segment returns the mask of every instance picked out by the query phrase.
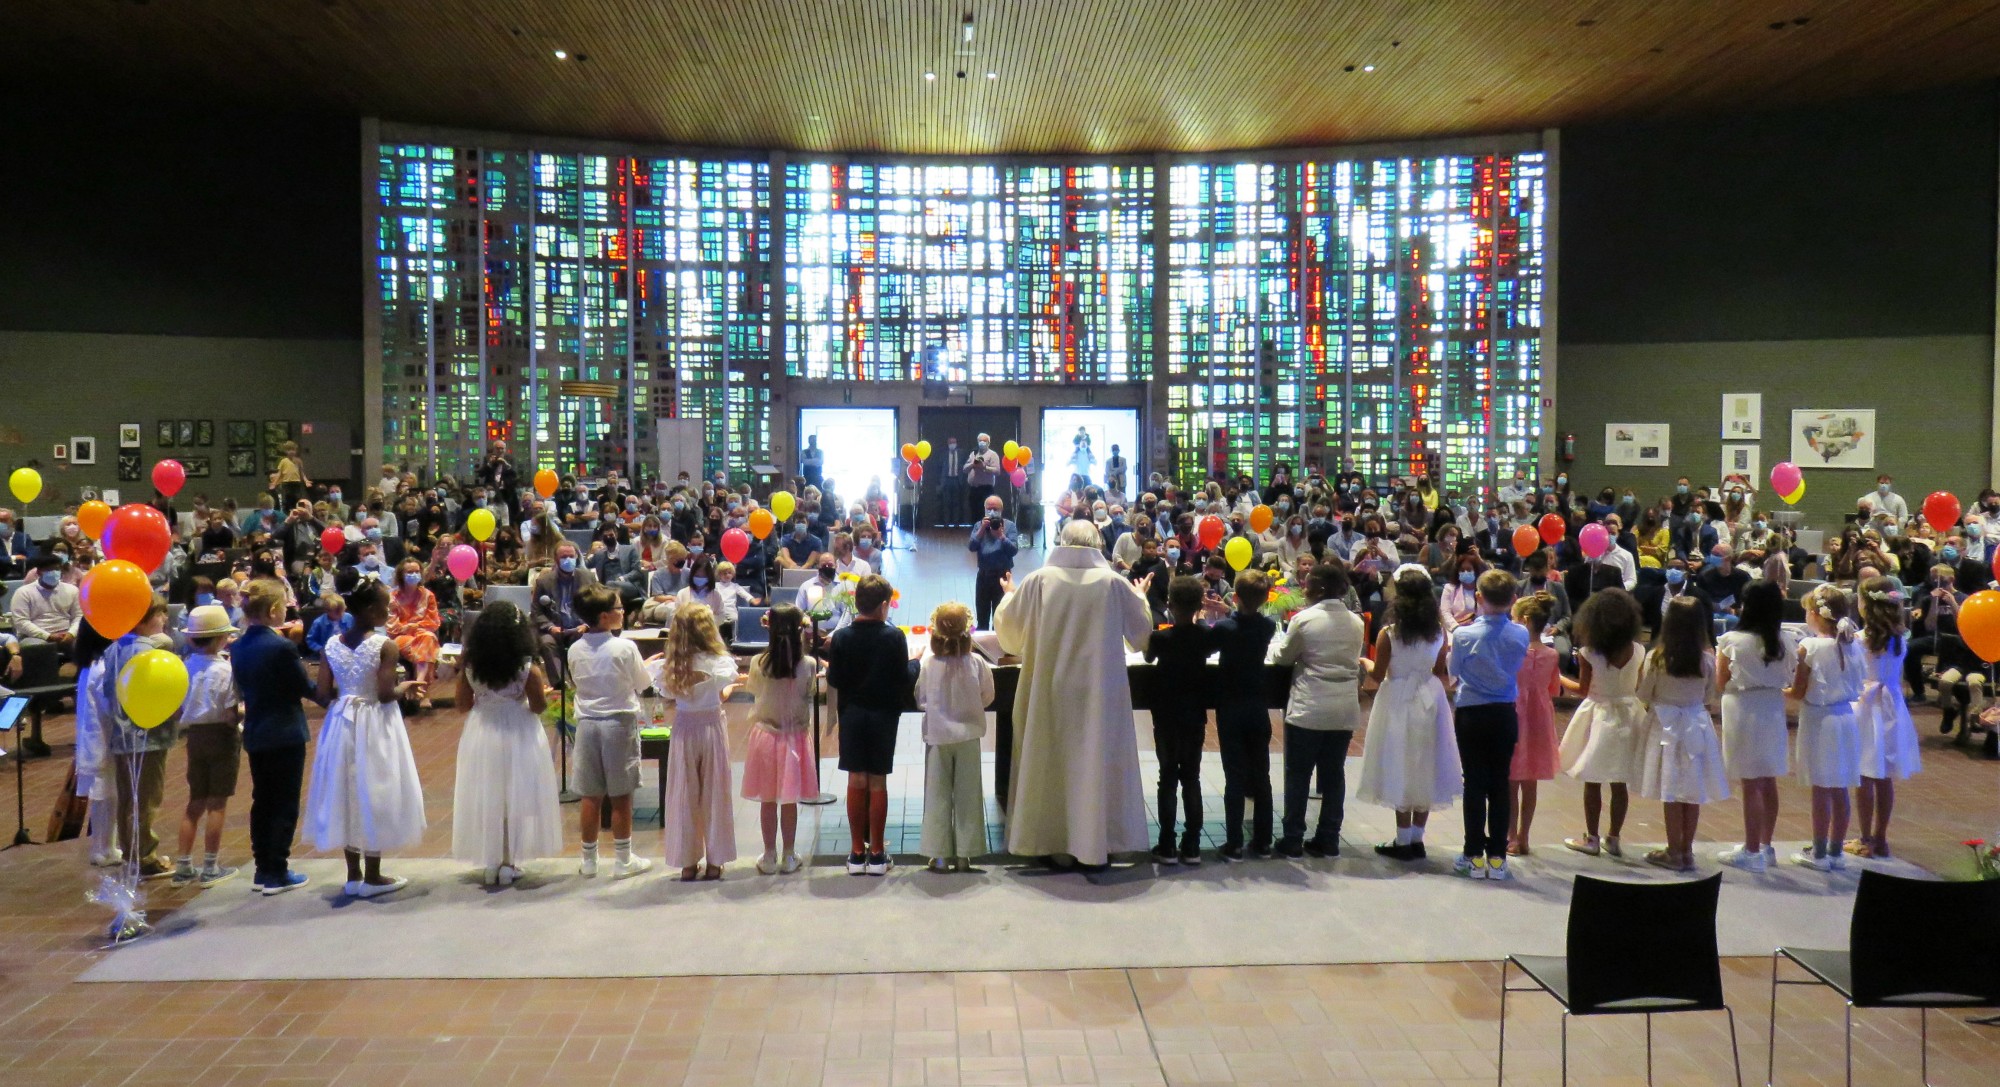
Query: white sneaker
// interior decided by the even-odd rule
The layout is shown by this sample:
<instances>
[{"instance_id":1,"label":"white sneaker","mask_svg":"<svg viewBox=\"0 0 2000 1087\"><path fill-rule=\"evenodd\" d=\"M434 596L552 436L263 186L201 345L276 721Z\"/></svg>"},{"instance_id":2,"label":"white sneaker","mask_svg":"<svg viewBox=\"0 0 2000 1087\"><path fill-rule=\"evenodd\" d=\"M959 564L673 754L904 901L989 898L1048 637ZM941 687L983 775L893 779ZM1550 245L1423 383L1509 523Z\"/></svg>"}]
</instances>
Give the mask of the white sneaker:
<instances>
[{"instance_id":1,"label":"white sneaker","mask_svg":"<svg viewBox=\"0 0 2000 1087\"><path fill-rule=\"evenodd\" d=\"M1740 846L1721 851L1716 857L1720 863L1752 873L1764 873L1768 867L1763 850L1749 851Z\"/></svg>"},{"instance_id":2,"label":"white sneaker","mask_svg":"<svg viewBox=\"0 0 2000 1087\"><path fill-rule=\"evenodd\" d=\"M595 853L584 854L579 870L580 875L586 878L592 878L597 875L598 867L598 859Z\"/></svg>"},{"instance_id":3,"label":"white sneaker","mask_svg":"<svg viewBox=\"0 0 2000 1087\"><path fill-rule=\"evenodd\" d=\"M885 853L874 853L868 855L865 865L865 874L872 876L884 876L893 866L893 860Z\"/></svg>"},{"instance_id":4,"label":"white sneaker","mask_svg":"<svg viewBox=\"0 0 2000 1087\"><path fill-rule=\"evenodd\" d=\"M1848 867L1842 851L1836 850L1829 853L1827 859L1827 869L1831 871L1845 871Z\"/></svg>"},{"instance_id":5,"label":"white sneaker","mask_svg":"<svg viewBox=\"0 0 2000 1087\"><path fill-rule=\"evenodd\" d=\"M1827 858L1815 856L1810 850L1801 850L1791 854L1790 859L1794 864L1822 872L1830 871L1830 865Z\"/></svg>"},{"instance_id":6,"label":"white sneaker","mask_svg":"<svg viewBox=\"0 0 2000 1087\"><path fill-rule=\"evenodd\" d=\"M1491 881L1504 881L1511 879L1511 871L1505 858L1488 858L1485 878Z\"/></svg>"},{"instance_id":7,"label":"white sneaker","mask_svg":"<svg viewBox=\"0 0 2000 1087\"><path fill-rule=\"evenodd\" d=\"M406 877L395 877L390 882L382 884L371 884L364 881L349 884L349 894L353 897L367 899L382 896L401 889L409 883Z\"/></svg>"},{"instance_id":8,"label":"white sneaker","mask_svg":"<svg viewBox=\"0 0 2000 1087\"><path fill-rule=\"evenodd\" d=\"M787 852L783 856L779 866L779 872L783 874L790 874L799 870L802 866L801 858L794 852Z\"/></svg>"},{"instance_id":9,"label":"white sneaker","mask_svg":"<svg viewBox=\"0 0 2000 1087\"><path fill-rule=\"evenodd\" d=\"M1455 873L1472 879L1487 879L1487 872L1484 857L1469 857L1461 853L1453 860L1453 869Z\"/></svg>"},{"instance_id":10,"label":"white sneaker","mask_svg":"<svg viewBox=\"0 0 2000 1087\"><path fill-rule=\"evenodd\" d=\"M500 882L500 866L489 866L483 870L481 880L483 886L497 886Z\"/></svg>"},{"instance_id":11,"label":"white sneaker","mask_svg":"<svg viewBox=\"0 0 2000 1087\"><path fill-rule=\"evenodd\" d=\"M501 886L509 886L522 875L520 868L511 865L503 865L498 867L497 876L498 881Z\"/></svg>"},{"instance_id":12,"label":"white sneaker","mask_svg":"<svg viewBox=\"0 0 2000 1087\"><path fill-rule=\"evenodd\" d=\"M110 867L121 865L124 859L122 851L115 847L100 853L93 852L89 859L91 865L97 867Z\"/></svg>"},{"instance_id":13,"label":"white sneaker","mask_svg":"<svg viewBox=\"0 0 2000 1087\"><path fill-rule=\"evenodd\" d=\"M648 859L634 854L627 860L614 862L612 875L612 879L624 879L644 873L652 867L652 862Z\"/></svg>"},{"instance_id":14,"label":"white sneaker","mask_svg":"<svg viewBox=\"0 0 2000 1087\"><path fill-rule=\"evenodd\" d=\"M759 873L766 875L776 874L778 867L778 860L775 853L767 851L756 861L756 868Z\"/></svg>"},{"instance_id":15,"label":"white sneaker","mask_svg":"<svg viewBox=\"0 0 2000 1087\"><path fill-rule=\"evenodd\" d=\"M1767 843L1762 852L1767 866L1778 864L1778 855L1773 844Z\"/></svg>"}]
</instances>

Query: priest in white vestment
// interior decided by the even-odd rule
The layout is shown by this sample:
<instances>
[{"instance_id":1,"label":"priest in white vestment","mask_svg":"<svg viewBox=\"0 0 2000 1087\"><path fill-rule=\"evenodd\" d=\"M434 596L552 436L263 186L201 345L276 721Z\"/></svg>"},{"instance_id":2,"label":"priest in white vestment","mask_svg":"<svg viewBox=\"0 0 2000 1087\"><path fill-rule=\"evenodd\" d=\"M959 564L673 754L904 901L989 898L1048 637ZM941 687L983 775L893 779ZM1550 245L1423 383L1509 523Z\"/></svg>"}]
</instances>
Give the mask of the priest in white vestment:
<instances>
[{"instance_id":1,"label":"priest in white vestment","mask_svg":"<svg viewBox=\"0 0 2000 1087\"><path fill-rule=\"evenodd\" d=\"M1013 709L1012 777L1007 819L1007 848L1017 855L1069 858L1090 867L1106 864L1111 853L1147 850L1149 843L1133 713L1126 668L1126 647L1143 648L1153 628L1144 597L1106 562L1095 525L1074 520L1066 526L1044 565L1008 589L993 619L1002 651L1021 657L1021 672Z\"/></svg>"}]
</instances>

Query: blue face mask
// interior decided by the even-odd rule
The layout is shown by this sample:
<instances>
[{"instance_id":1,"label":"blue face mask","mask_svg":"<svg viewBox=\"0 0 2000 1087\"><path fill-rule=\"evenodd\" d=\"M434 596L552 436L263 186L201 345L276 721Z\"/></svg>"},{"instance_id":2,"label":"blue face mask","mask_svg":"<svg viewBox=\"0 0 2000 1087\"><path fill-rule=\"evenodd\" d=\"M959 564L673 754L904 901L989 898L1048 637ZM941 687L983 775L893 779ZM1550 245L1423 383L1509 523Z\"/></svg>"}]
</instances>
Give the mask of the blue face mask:
<instances>
[{"instance_id":1,"label":"blue face mask","mask_svg":"<svg viewBox=\"0 0 2000 1087\"><path fill-rule=\"evenodd\" d=\"M1668 584L1676 586L1681 585L1685 580L1686 575L1684 570L1678 569L1668 569L1665 573L1665 579Z\"/></svg>"},{"instance_id":2,"label":"blue face mask","mask_svg":"<svg viewBox=\"0 0 2000 1087\"><path fill-rule=\"evenodd\" d=\"M1954 564L1958 562L1960 557L1958 550L1954 547L1946 547L1942 549L1942 561L1946 564Z\"/></svg>"},{"instance_id":3,"label":"blue face mask","mask_svg":"<svg viewBox=\"0 0 2000 1087\"><path fill-rule=\"evenodd\" d=\"M793 538L803 540L807 534L807 528L802 524L793 526Z\"/></svg>"},{"instance_id":4,"label":"blue face mask","mask_svg":"<svg viewBox=\"0 0 2000 1087\"><path fill-rule=\"evenodd\" d=\"M405 585L414 587L420 584L421 580L421 574L416 572L411 572L403 574L403 581Z\"/></svg>"},{"instance_id":5,"label":"blue face mask","mask_svg":"<svg viewBox=\"0 0 2000 1087\"><path fill-rule=\"evenodd\" d=\"M379 558L374 555L368 555L360 560L359 565L364 568L372 570L379 567Z\"/></svg>"},{"instance_id":6,"label":"blue face mask","mask_svg":"<svg viewBox=\"0 0 2000 1087\"><path fill-rule=\"evenodd\" d=\"M559 559L558 564L559 569L564 573L573 573L576 568L576 561L575 557L565 556Z\"/></svg>"},{"instance_id":7,"label":"blue face mask","mask_svg":"<svg viewBox=\"0 0 2000 1087\"><path fill-rule=\"evenodd\" d=\"M328 495L328 500L331 502L338 503L341 498L341 492L337 491L331 491Z\"/></svg>"},{"instance_id":8,"label":"blue face mask","mask_svg":"<svg viewBox=\"0 0 2000 1087\"><path fill-rule=\"evenodd\" d=\"M215 603L215 599L213 593L197 593L195 599L196 606L208 606Z\"/></svg>"},{"instance_id":9,"label":"blue face mask","mask_svg":"<svg viewBox=\"0 0 2000 1087\"><path fill-rule=\"evenodd\" d=\"M1166 553L1168 563L1178 563L1181 556L1181 551L1177 548L1169 548Z\"/></svg>"},{"instance_id":10,"label":"blue face mask","mask_svg":"<svg viewBox=\"0 0 2000 1087\"><path fill-rule=\"evenodd\" d=\"M1680 484L1676 486L1676 494L1685 495L1690 491L1688 485L1684 484Z\"/></svg>"},{"instance_id":11,"label":"blue face mask","mask_svg":"<svg viewBox=\"0 0 2000 1087\"><path fill-rule=\"evenodd\" d=\"M1983 532L1983 526L1978 522L1975 521L1968 524L1965 529L1966 535L1972 538L1976 539L1980 538Z\"/></svg>"},{"instance_id":12,"label":"blue face mask","mask_svg":"<svg viewBox=\"0 0 2000 1087\"><path fill-rule=\"evenodd\" d=\"M709 579L705 577L694 577L691 580L694 587L698 589L705 589L709 583Z\"/></svg>"},{"instance_id":13,"label":"blue face mask","mask_svg":"<svg viewBox=\"0 0 2000 1087\"><path fill-rule=\"evenodd\" d=\"M383 536L381 528L370 528L365 531L365 538L374 541L379 541Z\"/></svg>"},{"instance_id":14,"label":"blue face mask","mask_svg":"<svg viewBox=\"0 0 2000 1087\"><path fill-rule=\"evenodd\" d=\"M45 589L53 589L61 582L61 571L51 570L39 574L39 582Z\"/></svg>"},{"instance_id":15,"label":"blue face mask","mask_svg":"<svg viewBox=\"0 0 2000 1087\"><path fill-rule=\"evenodd\" d=\"M1723 561L1722 556L1712 554L1704 557L1704 564L1709 567L1720 567Z\"/></svg>"},{"instance_id":16,"label":"blue face mask","mask_svg":"<svg viewBox=\"0 0 2000 1087\"><path fill-rule=\"evenodd\" d=\"M1475 583L1476 579L1475 574L1470 571L1461 571L1458 575L1458 580L1460 584L1469 586Z\"/></svg>"},{"instance_id":17,"label":"blue face mask","mask_svg":"<svg viewBox=\"0 0 2000 1087\"><path fill-rule=\"evenodd\" d=\"M704 547L701 545L693 545L688 548L689 553L692 555L698 555L704 552Z\"/></svg>"}]
</instances>

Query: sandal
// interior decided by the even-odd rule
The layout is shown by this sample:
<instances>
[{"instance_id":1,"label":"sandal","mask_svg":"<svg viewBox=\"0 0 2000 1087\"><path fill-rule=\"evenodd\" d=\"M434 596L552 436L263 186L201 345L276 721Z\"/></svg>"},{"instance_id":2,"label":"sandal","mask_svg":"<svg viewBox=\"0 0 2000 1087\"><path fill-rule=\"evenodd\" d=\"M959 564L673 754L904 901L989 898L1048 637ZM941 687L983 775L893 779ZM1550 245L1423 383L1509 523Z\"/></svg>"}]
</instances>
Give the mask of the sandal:
<instances>
[{"instance_id":1,"label":"sandal","mask_svg":"<svg viewBox=\"0 0 2000 1087\"><path fill-rule=\"evenodd\" d=\"M700 877L700 881L719 881L722 876L722 871L719 866L712 864L707 864Z\"/></svg>"},{"instance_id":2,"label":"sandal","mask_svg":"<svg viewBox=\"0 0 2000 1087\"><path fill-rule=\"evenodd\" d=\"M1655 849L1646 853L1643 858L1646 863L1661 868L1671 870L1680 870L1680 859L1677 854L1673 853L1666 849Z\"/></svg>"},{"instance_id":3,"label":"sandal","mask_svg":"<svg viewBox=\"0 0 2000 1087\"><path fill-rule=\"evenodd\" d=\"M699 866L686 866L681 869L680 879L684 882L688 882L697 881Z\"/></svg>"},{"instance_id":4,"label":"sandal","mask_svg":"<svg viewBox=\"0 0 2000 1087\"><path fill-rule=\"evenodd\" d=\"M1599 856L1601 849L1600 842L1597 836L1592 835L1584 838L1577 838L1571 837L1563 839L1563 845L1572 850L1590 856Z\"/></svg>"},{"instance_id":5,"label":"sandal","mask_svg":"<svg viewBox=\"0 0 2000 1087\"><path fill-rule=\"evenodd\" d=\"M1867 837L1847 840L1843 845L1844 852L1858 857L1867 858L1874 856L1874 852L1870 841Z\"/></svg>"}]
</instances>

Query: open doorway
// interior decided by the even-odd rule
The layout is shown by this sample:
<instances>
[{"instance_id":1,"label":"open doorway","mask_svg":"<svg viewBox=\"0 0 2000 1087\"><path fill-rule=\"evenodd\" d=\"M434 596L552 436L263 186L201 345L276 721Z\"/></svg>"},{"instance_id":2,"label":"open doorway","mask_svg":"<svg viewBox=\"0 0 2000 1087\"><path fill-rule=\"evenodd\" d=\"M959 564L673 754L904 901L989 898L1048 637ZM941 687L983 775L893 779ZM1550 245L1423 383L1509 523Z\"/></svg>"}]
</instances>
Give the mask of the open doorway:
<instances>
[{"instance_id":1,"label":"open doorway","mask_svg":"<svg viewBox=\"0 0 2000 1087\"><path fill-rule=\"evenodd\" d=\"M900 462L896 408L800 408L799 433L802 448L807 438L816 438L818 448L823 452L822 491L829 490L849 505L862 499L872 479L879 481L885 495L895 495L894 471Z\"/></svg>"},{"instance_id":2,"label":"open doorway","mask_svg":"<svg viewBox=\"0 0 2000 1087\"><path fill-rule=\"evenodd\" d=\"M1034 452L1041 464L1039 501L1053 505L1075 478L1108 490L1108 469L1114 450L1124 461L1123 493L1131 497L1136 482L1146 478L1138 456L1138 413L1136 409L1106 408L1044 408L1041 421L1042 446Z\"/></svg>"}]
</instances>

